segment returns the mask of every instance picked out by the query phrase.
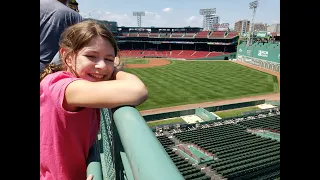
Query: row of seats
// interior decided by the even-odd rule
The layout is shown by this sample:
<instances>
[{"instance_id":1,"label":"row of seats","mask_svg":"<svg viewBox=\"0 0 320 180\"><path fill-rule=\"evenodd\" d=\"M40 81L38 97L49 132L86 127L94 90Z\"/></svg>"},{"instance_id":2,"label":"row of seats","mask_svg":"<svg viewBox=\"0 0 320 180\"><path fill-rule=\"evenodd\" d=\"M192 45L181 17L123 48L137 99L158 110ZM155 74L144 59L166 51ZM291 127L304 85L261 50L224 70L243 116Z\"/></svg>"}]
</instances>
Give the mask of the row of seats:
<instances>
[{"instance_id":1,"label":"row of seats","mask_svg":"<svg viewBox=\"0 0 320 180\"><path fill-rule=\"evenodd\" d=\"M193 59L202 58L219 56L230 53L228 52L213 52L205 51L185 50L171 50L173 51L159 50L121 50L120 52L120 56L123 57L139 57L152 56L163 57L174 58Z\"/></svg>"},{"instance_id":2,"label":"row of seats","mask_svg":"<svg viewBox=\"0 0 320 180\"><path fill-rule=\"evenodd\" d=\"M186 180L209 180L212 179L204 174L200 169L196 168L189 162L176 154L171 148L174 144L175 143L168 138L169 137L163 136L157 136L157 138L164 148L173 162L177 167L180 172L184 178Z\"/></svg>"},{"instance_id":3,"label":"row of seats","mask_svg":"<svg viewBox=\"0 0 320 180\"><path fill-rule=\"evenodd\" d=\"M182 143L193 143L205 150L215 155L216 159L202 164L208 167L214 172L218 174L223 178L232 179L244 179L275 178L280 177L280 142L272 139L263 138L257 135L249 133L246 129L259 128L270 129L280 133L280 115L271 115L269 116L251 119L247 118L244 120L229 124L225 124L181 132L173 134L174 137L178 139Z\"/></svg>"},{"instance_id":4,"label":"row of seats","mask_svg":"<svg viewBox=\"0 0 320 180\"><path fill-rule=\"evenodd\" d=\"M238 124L251 129L255 129L257 128L267 130L271 130L269 131L280 133L280 115L277 115L273 116L267 117L255 119L248 121L239 122Z\"/></svg>"}]
</instances>

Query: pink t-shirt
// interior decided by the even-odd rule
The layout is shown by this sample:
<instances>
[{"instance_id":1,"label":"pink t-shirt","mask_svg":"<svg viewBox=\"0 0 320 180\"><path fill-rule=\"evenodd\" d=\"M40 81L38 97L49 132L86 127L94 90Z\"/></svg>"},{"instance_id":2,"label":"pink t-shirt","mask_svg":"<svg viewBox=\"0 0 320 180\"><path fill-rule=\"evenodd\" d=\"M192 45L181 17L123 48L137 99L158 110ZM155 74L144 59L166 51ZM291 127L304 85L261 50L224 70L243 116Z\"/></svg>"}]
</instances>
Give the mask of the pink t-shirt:
<instances>
[{"instance_id":1,"label":"pink t-shirt","mask_svg":"<svg viewBox=\"0 0 320 180\"><path fill-rule=\"evenodd\" d=\"M75 77L70 73L61 71L46 76L40 83L40 180L86 180L86 160L88 157L89 150L96 140L100 122L100 114L99 109L91 108L85 108L77 112L70 112L65 110L62 106L66 87L72 82L80 79Z\"/></svg>"}]
</instances>

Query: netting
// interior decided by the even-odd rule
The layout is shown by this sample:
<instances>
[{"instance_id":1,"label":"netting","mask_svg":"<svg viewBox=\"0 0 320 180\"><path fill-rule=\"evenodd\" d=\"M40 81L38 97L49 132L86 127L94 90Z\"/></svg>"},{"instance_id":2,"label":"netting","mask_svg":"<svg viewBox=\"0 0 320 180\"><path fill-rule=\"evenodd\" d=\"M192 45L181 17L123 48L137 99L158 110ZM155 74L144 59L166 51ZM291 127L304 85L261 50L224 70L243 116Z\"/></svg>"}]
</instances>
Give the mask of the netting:
<instances>
[{"instance_id":1,"label":"netting","mask_svg":"<svg viewBox=\"0 0 320 180\"><path fill-rule=\"evenodd\" d=\"M111 112L107 109L101 109L100 112L101 116L100 127L101 132L102 144L103 153L101 159L102 168L103 176L105 180L111 180L115 179L114 157L113 148L114 150L113 137L112 123Z\"/></svg>"}]
</instances>

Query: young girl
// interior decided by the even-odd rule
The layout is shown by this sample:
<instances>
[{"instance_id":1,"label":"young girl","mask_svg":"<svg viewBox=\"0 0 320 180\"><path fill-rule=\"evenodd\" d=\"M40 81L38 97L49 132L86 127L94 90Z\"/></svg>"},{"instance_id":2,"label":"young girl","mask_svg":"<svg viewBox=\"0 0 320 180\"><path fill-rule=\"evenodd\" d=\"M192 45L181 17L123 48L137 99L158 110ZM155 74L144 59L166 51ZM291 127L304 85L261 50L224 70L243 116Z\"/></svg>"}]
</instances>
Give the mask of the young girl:
<instances>
[{"instance_id":1,"label":"young girl","mask_svg":"<svg viewBox=\"0 0 320 180\"><path fill-rule=\"evenodd\" d=\"M148 93L147 89L141 80L134 75L122 71L116 70L114 62L118 52L118 48L111 32L103 25L91 20L87 20L69 27L63 33L59 42L60 48L61 65L49 65L40 76L40 179L77 180L86 180L86 160L88 157L88 153L97 136L100 121L99 108L113 108L125 105L129 105L136 106L144 102L148 98Z\"/></svg>"}]
</instances>

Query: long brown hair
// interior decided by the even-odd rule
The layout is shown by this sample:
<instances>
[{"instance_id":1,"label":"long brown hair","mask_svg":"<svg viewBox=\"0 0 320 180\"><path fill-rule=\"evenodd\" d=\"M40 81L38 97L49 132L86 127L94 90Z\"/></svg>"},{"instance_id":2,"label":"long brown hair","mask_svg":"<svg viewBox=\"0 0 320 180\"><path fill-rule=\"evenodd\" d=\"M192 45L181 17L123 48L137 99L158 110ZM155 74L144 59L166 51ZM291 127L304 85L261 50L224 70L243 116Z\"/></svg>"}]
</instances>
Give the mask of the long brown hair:
<instances>
[{"instance_id":1,"label":"long brown hair","mask_svg":"<svg viewBox=\"0 0 320 180\"><path fill-rule=\"evenodd\" d=\"M119 49L113 35L107 28L105 25L94 20L86 20L71 26L64 30L64 31L61 35L59 43L60 48L64 48L66 51L65 55L63 56L59 53L61 63L59 65L55 64L50 64L46 66L44 70L40 75L40 82L47 75L58 71L62 71L67 69L66 60L67 55L73 55L77 53L84 47L89 44L92 39L99 36L110 42L114 50L115 56L119 56L118 53Z\"/></svg>"}]
</instances>

